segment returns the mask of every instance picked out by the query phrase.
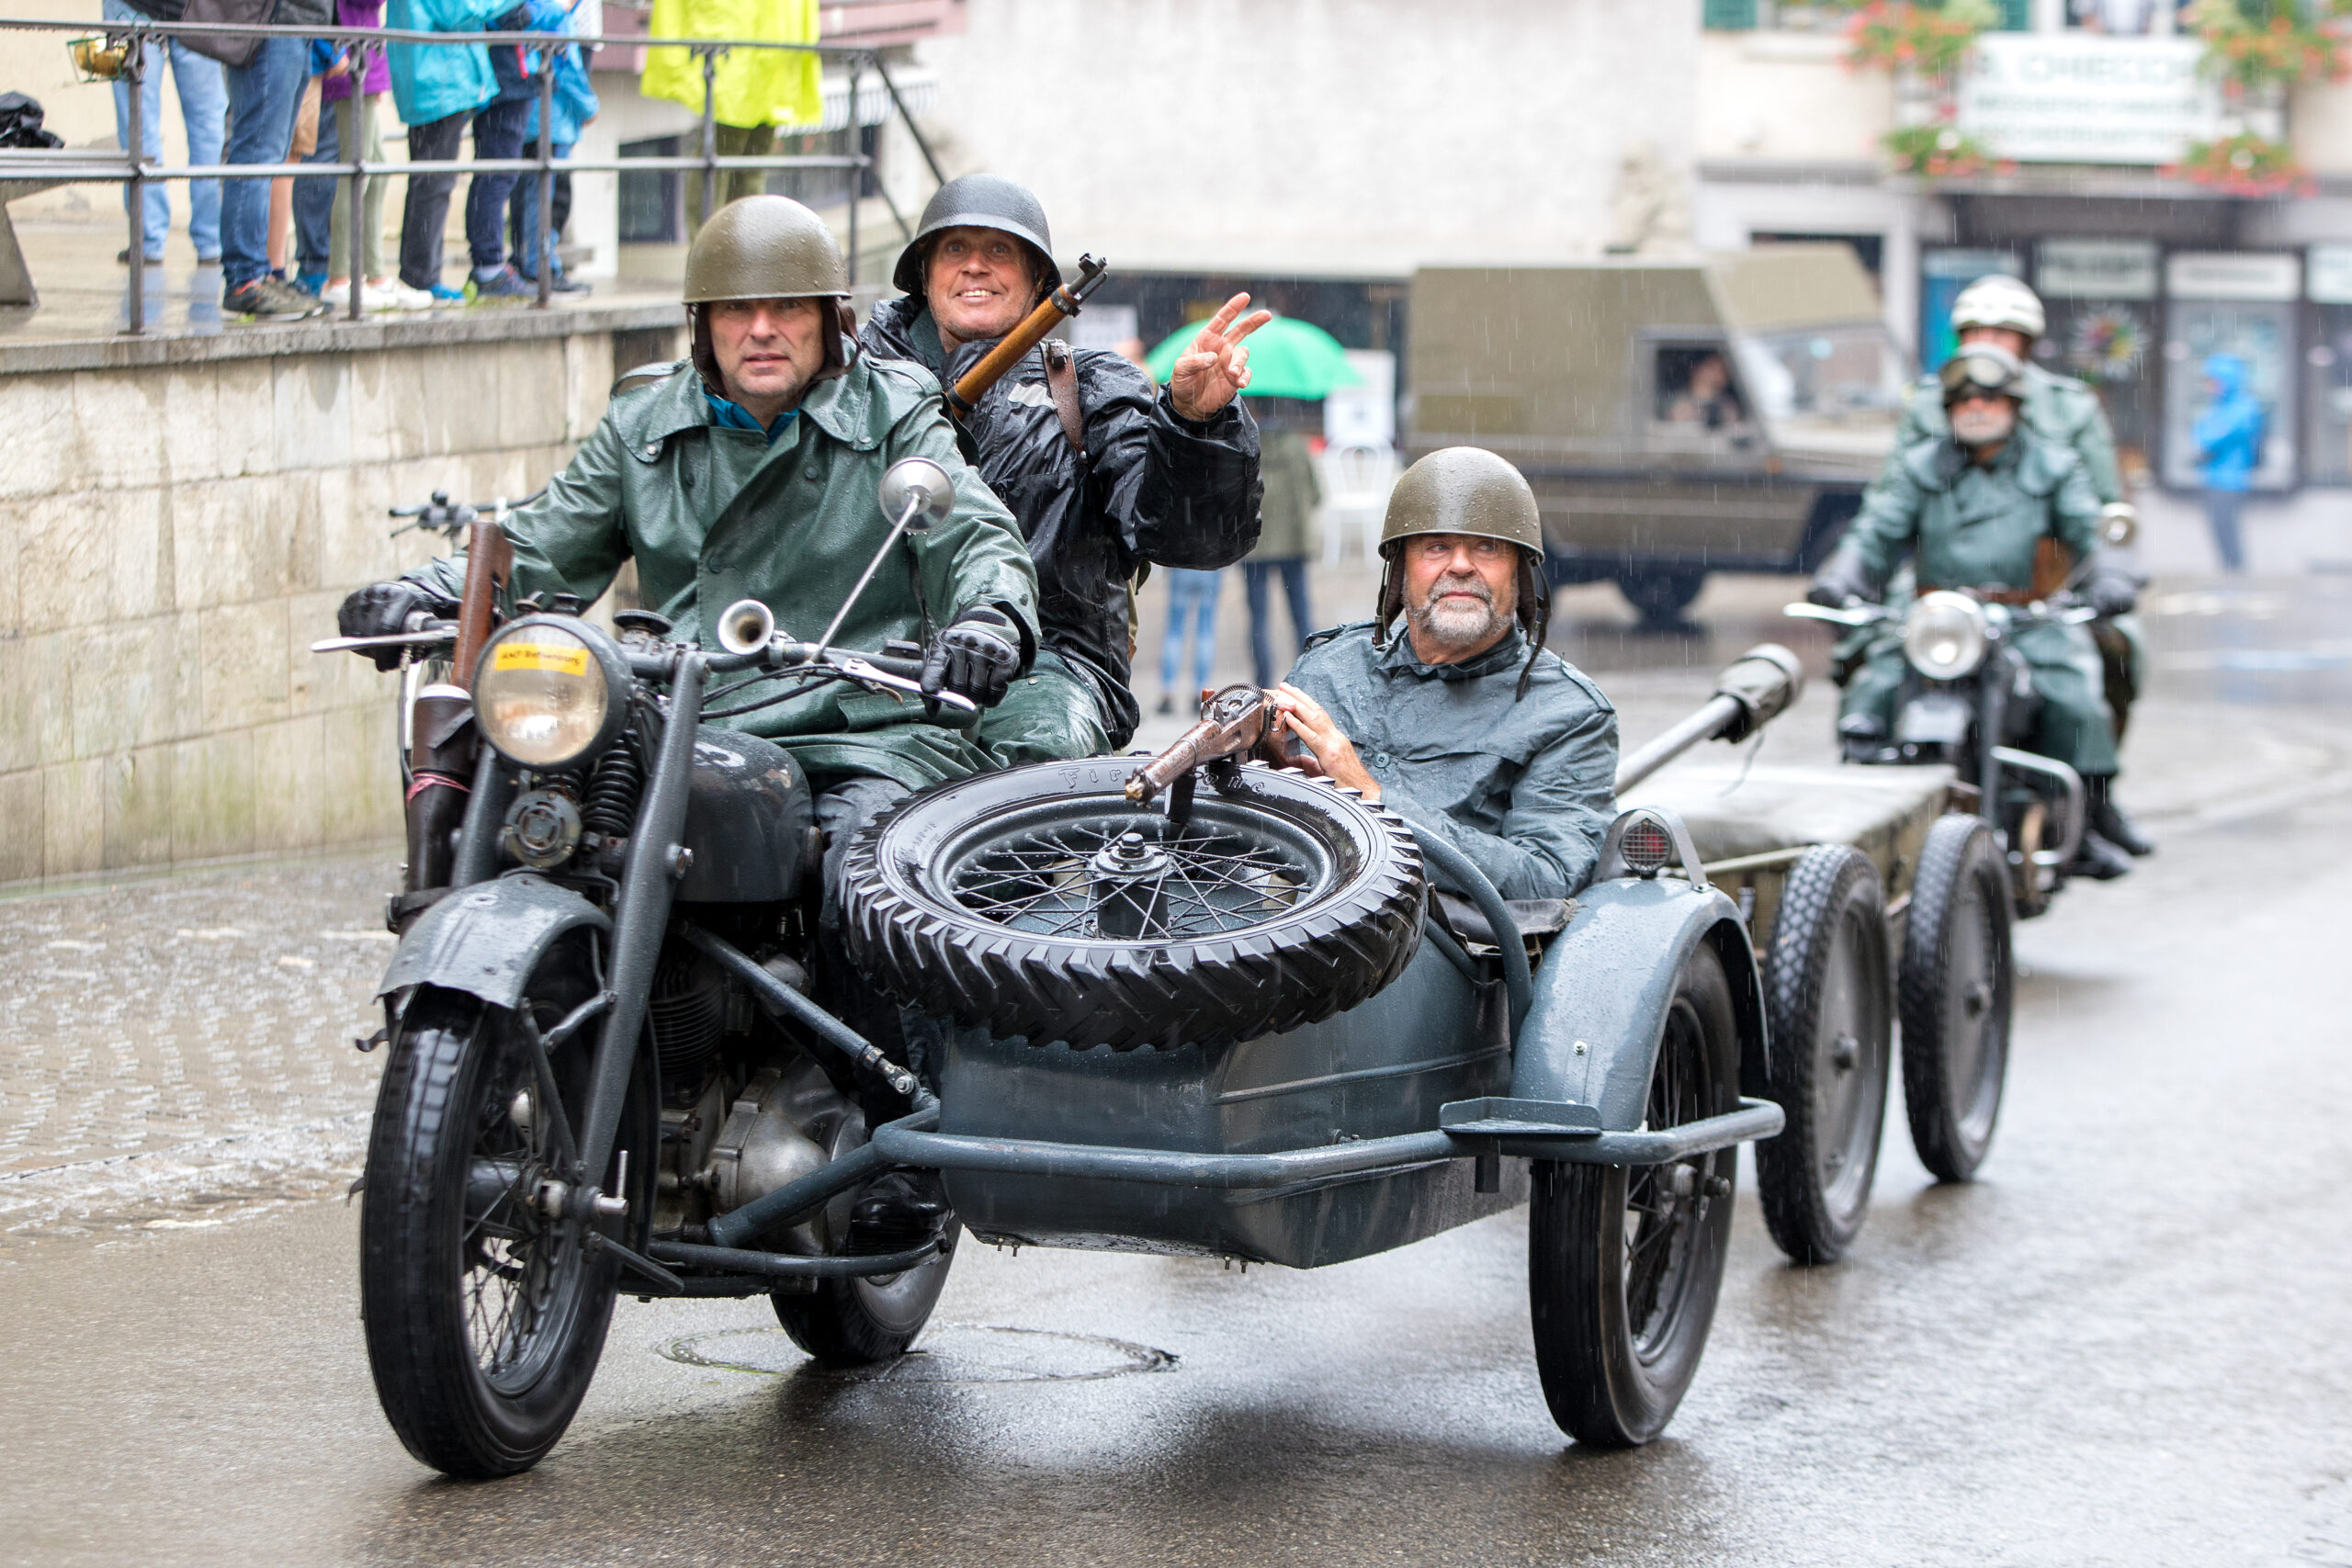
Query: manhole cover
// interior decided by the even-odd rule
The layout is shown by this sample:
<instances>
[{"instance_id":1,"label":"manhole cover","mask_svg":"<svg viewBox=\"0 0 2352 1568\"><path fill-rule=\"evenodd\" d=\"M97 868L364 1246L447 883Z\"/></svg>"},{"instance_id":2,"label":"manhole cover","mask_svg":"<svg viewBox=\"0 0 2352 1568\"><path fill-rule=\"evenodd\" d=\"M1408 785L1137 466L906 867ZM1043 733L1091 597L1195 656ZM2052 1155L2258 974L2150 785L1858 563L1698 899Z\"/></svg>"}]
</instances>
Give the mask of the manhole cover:
<instances>
[{"instance_id":1,"label":"manhole cover","mask_svg":"<svg viewBox=\"0 0 2352 1568\"><path fill-rule=\"evenodd\" d=\"M913 1350L893 1361L826 1374L849 1381L902 1383L993 1383L1091 1380L1172 1370L1178 1358L1171 1352L1105 1337L1027 1328L948 1323L930 1325ZM683 1337L662 1347L662 1355L682 1364L774 1376L816 1370L779 1326L714 1330Z\"/></svg>"}]
</instances>

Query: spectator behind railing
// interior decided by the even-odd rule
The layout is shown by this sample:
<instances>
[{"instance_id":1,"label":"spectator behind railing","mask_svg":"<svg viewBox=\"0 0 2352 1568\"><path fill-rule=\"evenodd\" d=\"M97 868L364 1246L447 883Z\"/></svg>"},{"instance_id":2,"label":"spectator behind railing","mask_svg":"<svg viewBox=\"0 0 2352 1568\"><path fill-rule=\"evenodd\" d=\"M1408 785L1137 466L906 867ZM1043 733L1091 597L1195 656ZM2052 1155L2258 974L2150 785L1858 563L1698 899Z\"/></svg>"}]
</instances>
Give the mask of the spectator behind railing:
<instances>
[{"instance_id":1,"label":"spectator behind railing","mask_svg":"<svg viewBox=\"0 0 2352 1568\"><path fill-rule=\"evenodd\" d=\"M776 126L815 129L822 119L821 61L816 54L792 50L732 50L718 57L709 87L715 123L714 150L718 156L767 156L773 152ZM737 39L813 44L820 39L818 0L654 0L647 28L653 39ZM648 52L639 89L641 96L677 102L699 117L705 111L706 91L702 57L684 49L653 48ZM709 211L767 188L765 171L734 170L718 173L710 194ZM693 170L685 181L685 214L689 238L699 229L704 214L703 175Z\"/></svg>"},{"instance_id":2,"label":"spectator behind railing","mask_svg":"<svg viewBox=\"0 0 2352 1568\"><path fill-rule=\"evenodd\" d=\"M577 45L553 51L551 153L558 161L568 158L582 130L601 110ZM516 181L509 203L509 224L514 269L528 283L536 285L538 275L538 180L526 175ZM594 20L587 0L530 0L534 30L579 34L584 20ZM553 175L550 251L561 240L571 203L571 175L566 171ZM559 257L553 263L551 289L558 293L587 293L589 285L567 277ZM539 129L537 100L534 97L524 130L524 152L535 157Z\"/></svg>"},{"instance_id":3,"label":"spectator behind railing","mask_svg":"<svg viewBox=\"0 0 2352 1568\"><path fill-rule=\"evenodd\" d=\"M151 41L146 47L141 78L135 88L141 97L142 154L149 162L162 162L162 91L164 64L169 63L186 130L189 162L198 165L217 164L221 157L227 113L226 89L220 63L196 51L176 37L167 41ZM200 265L217 264L220 258L220 185L216 179L188 182L189 235ZM148 265L161 262L169 221L169 201L165 181L145 184L141 224L143 258ZM110 22L145 17L172 22L181 18L185 0L104 0L103 17ZM119 76L113 83L119 144L128 145L130 83ZM131 261L127 246L117 259L125 265ZM127 210L130 189L126 184L123 198Z\"/></svg>"},{"instance_id":4,"label":"spectator behind railing","mask_svg":"<svg viewBox=\"0 0 2352 1568\"><path fill-rule=\"evenodd\" d=\"M387 50L396 110L408 127L411 164L452 160L469 120L474 126L476 157L514 157L527 108L519 98L505 98L502 81L486 46L394 42ZM404 201L400 263L401 282L446 304L465 299L469 293L443 284L443 236L455 175L410 175ZM385 22L389 29L464 34L527 23L527 8L508 0L390 0ZM475 222L488 176L476 175L469 188L467 234L477 267L487 265L493 276L502 269L503 247L496 229L513 176L505 175L486 233Z\"/></svg>"},{"instance_id":5,"label":"spectator behind railing","mask_svg":"<svg viewBox=\"0 0 2352 1568\"><path fill-rule=\"evenodd\" d=\"M353 265L363 265L363 310L418 309L431 304L430 296L400 286L385 266L382 210L389 175L367 177L361 202L361 258L351 256L350 211L352 186L348 178L336 181L329 231L327 296L332 302L345 298ZM383 95L390 89L390 69L380 48L365 51L365 73L353 71L352 61L362 52L354 44L342 45L342 69L329 72L322 88L324 101L333 107L335 138L345 157L379 164L383 158L380 127ZM383 0L336 0L336 22L339 27L377 28L382 25Z\"/></svg>"},{"instance_id":6,"label":"spectator behind railing","mask_svg":"<svg viewBox=\"0 0 2352 1568\"><path fill-rule=\"evenodd\" d=\"M222 162L226 164L272 164L288 161L296 111L309 79L309 39L281 34L259 39L243 61L226 68L229 130ZM258 320L292 321L323 313L327 308L320 299L271 275L269 254L270 179L264 177L223 180L220 220L224 310ZM264 21L288 27L330 25L327 0L277 0Z\"/></svg>"}]
</instances>

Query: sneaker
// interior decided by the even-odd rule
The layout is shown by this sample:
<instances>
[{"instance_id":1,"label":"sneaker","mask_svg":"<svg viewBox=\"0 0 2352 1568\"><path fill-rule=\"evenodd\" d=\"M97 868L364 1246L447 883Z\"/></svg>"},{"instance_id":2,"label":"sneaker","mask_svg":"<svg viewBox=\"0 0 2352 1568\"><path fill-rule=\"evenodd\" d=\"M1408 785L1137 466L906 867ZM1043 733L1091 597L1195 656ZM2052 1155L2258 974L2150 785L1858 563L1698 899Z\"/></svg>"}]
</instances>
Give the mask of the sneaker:
<instances>
[{"instance_id":1,"label":"sneaker","mask_svg":"<svg viewBox=\"0 0 2352 1568\"><path fill-rule=\"evenodd\" d=\"M266 276L223 294L222 310L259 321L290 321L309 319L324 314L328 308L322 301L279 280Z\"/></svg>"},{"instance_id":2,"label":"sneaker","mask_svg":"<svg viewBox=\"0 0 2352 1568\"><path fill-rule=\"evenodd\" d=\"M436 283L428 292L428 298L434 305L460 304L468 301L469 295L468 290L449 288L446 284Z\"/></svg>"},{"instance_id":3,"label":"sneaker","mask_svg":"<svg viewBox=\"0 0 2352 1568\"><path fill-rule=\"evenodd\" d=\"M469 278L464 293L469 302L508 302L537 299L536 287L523 279L512 266L505 266L485 280L478 274Z\"/></svg>"},{"instance_id":4,"label":"sneaker","mask_svg":"<svg viewBox=\"0 0 2352 1568\"><path fill-rule=\"evenodd\" d=\"M433 303L431 296L426 292L411 288L395 281L380 285L369 283L362 285L362 309L368 312L396 311L429 309Z\"/></svg>"},{"instance_id":5,"label":"sneaker","mask_svg":"<svg viewBox=\"0 0 2352 1568\"><path fill-rule=\"evenodd\" d=\"M118 252L116 261L119 265L129 266L130 253L127 246ZM163 257L158 254L144 257L144 265L151 266L162 265Z\"/></svg>"},{"instance_id":6,"label":"sneaker","mask_svg":"<svg viewBox=\"0 0 2352 1568\"><path fill-rule=\"evenodd\" d=\"M322 297L327 280L327 275L324 271L298 273L293 280L293 286L315 297Z\"/></svg>"}]
</instances>

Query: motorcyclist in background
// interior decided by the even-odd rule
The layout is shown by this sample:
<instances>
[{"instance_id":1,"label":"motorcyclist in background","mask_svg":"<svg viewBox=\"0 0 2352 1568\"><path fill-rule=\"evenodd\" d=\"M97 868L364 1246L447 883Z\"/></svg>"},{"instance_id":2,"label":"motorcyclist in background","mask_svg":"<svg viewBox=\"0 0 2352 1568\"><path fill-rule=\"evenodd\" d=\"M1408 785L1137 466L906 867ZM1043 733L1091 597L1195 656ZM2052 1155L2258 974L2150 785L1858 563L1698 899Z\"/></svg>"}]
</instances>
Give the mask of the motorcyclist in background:
<instances>
[{"instance_id":1,"label":"motorcyclist in background","mask_svg":"<svg viewBox=\"0 0 2352 1568\"><path fill-rule=\"evenodd\" d=\"M1237 562L1255 546L1260 525L1259 429L1236 395L1249 383L1245 338L1272 316L1243 313L1249 297L1238 294L1204 327L1162 389L1120 355L1047 341L988 390L964 423L978 452L981 475L1019 521L1040 578L1042 643L1035 665L980 724L980 739L1003 765L1099 754L1128 741L1140 715L1130 687L1130 595L1145 563L1207 570ZM951 385L1060 283L1043 207L1027 188L1003 176L972 174L948 182L933 195L892 277L902 297L877 305L861 337L868 353L916 360Z\"/></svg>"},{"instance_id":2,"label":"motorcyclist in background","mask_svg":"<svg viewBox=\"0 0 2352 1568\"><path fill-rule=\"evenodd\" d=\"M2077 454L2041 435L2021 416L2028 388L2024 367L2007 349L1982 343L1963 346L1939 373L1948 433L1912 443L1867 494L1861 513L1815 577L1807 597L1833 608L1878 598L1906 555L1915 559L1919 591L1962 590L2014 605L2045 597L2035 581L2040 543L2052 538L2078 564L2083 600L2104 616L2126 613L2136 600L2137 580L2102 551L2098 498ZM2129 826L2115 807L2111 790L2119 767L2111 718L2103 694L2098 651L2084 626L2047 619L2019 622L2010 635L2042 702L2030 749L2071 764L2086 784L2088 822L2072 871L2103 879L2126 874L2131 862L2112 840ZM1848 742L1875 747L1889 734L1905 666L1899 621L1879 624L1862 663L1847 682L1838 728Z\"/></svg>"},{"instance_id":3,"label":"motorcyclist in background","mask_svg":"<svg viewBox=\"0 0 2352 1568\"><path fill-rule=\"evenodd\" d=\"M2099 503L2102 530L2113 525L2136 526L2136 509L2124 493L2111 428L2097 392L2078 379L2048 371L2033 361L2032 349L2047 330L2043 302L2030 288L2014 277L1996 274L1977 278L1957 296L1950 320L1961 345L1991 344L2007 351L2024 366L2024 391L2019 418L2040 439L2074 450ZM2145 668L2145 650L2136 614L2100 617L2089 630L2100 654L2103 689L2120 744ZM1948 434L1941 385L1936 375L1922 376L1909 398L1881 480L1917 442ZM2154 841L2118 807L2113 814L2113 841L2134 856L2153 852Z\"/></svg>"}]
</instances>

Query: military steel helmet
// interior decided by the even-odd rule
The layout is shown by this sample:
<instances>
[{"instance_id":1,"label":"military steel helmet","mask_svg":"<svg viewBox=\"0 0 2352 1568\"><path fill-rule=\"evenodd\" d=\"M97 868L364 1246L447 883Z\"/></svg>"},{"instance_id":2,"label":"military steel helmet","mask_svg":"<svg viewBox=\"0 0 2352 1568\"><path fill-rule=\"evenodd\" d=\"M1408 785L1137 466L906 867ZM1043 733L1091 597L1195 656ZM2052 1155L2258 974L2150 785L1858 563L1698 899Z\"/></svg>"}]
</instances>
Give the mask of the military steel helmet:
<instances>
[{"instance_id":1,"label":"military steel helmet","mask_svg":"<svg viewBox=\"0 0 2352 1568\"><path fill-rule=\"evenodd\" d=\"M1991 393L2022 400L2025 393L2025 373L2020 360L1997 344L1962 344L1938 372L1942 390L1942 400L1946 408L1970 396Z\"/></svg>"},{"instance_id":2,"label":"military steel helmet","mask_svg":"<svg viewBox=\"0 0 2352 1568\"><path fill-rule=\"evenodd\" d=\"M940 186L926 205L916 234L896 263L892 282L901 292L921 297L925 291L924 268L931 237L944 230L958 227L984 227L1008 232L1030 246L1040 281L1040 292L1061 286L1063 277L1053 260L1049 229L1043 207L1029 188L1007 177L985 173L959 176Z\"/></svg>"},{"instance_id":3,"label":"military steel helmet","mask_svg":"<svg viewBox=\"0 0 2352 1568\"><path fill-rule=\"evenodd\" d=\"M1980 277L1963 289L1954 301L1951 321L1955 333L1973 328L1994 328L2018 332L2030 340L2041 338L2047 326L2043 304L2032 289L2013 276L1996 274Z\"/></svg>"},{"instance_id":4,"label":"military steel helmet","mask_svg":"<svg viewBox=\"0 0 2352 1568\"><path fill-rule=\"evenodd\" d=\"M1456 446L1434 451L1408 467L1389 496L1379 547L1383 556L1392 556L1398 540L1423 534L1457 534L1497 538L1519 545L1540 559L1544 547L1538 505L1530 485L1514 466L1492 453L1476 447Z\"/></svg>"},{"instance_id":5,"label":"military steel helmet","mask_svg":"<svg viewBox=\"0 0 2352 1568\"><path fill-rule=\"evenodd\" d=\"M718 209L694 238L684 267L684 301L690 306L728 299L820 297L847 298L851 292L844 256L827 225L811 209L786 197L762 194L741 198Z\"/></svg>"}]
</instances>

